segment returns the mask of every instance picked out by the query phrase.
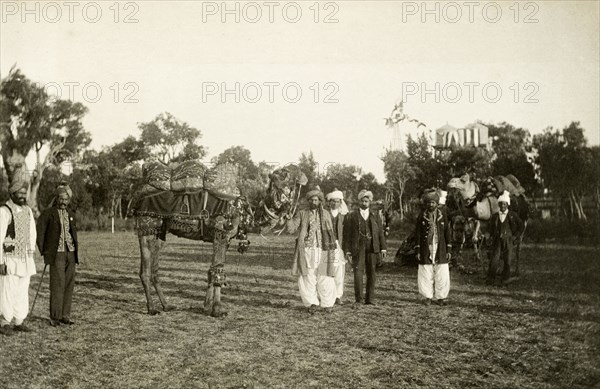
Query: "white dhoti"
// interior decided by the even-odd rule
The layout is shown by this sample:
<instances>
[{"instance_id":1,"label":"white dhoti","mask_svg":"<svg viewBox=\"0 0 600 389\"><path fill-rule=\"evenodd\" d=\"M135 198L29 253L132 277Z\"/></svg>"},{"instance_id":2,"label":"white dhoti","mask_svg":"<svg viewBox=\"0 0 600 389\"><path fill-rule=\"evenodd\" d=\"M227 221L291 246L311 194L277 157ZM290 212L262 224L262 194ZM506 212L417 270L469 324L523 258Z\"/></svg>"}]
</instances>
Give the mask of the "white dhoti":
<instances>
[{"instance_id":1,"label":"white dhoti","mask_svg":"<svg viewBox=\"0 0 600 389\"><path fill-rule=\"evenodd\" d=\"M336 298L342 299L344 288L345 266L346 262L344 254L338 242L336 240L336 245L337 247L334 254L335 256L335 274L334 278L336 291Z\"/></svg>"},{"instance_id":2,"label":"white dhoti","mask_svg":"<svg viewBox=\"0 0 600 389\"><path fill-rule=\"evenodd\" d=\"M447 298L450 288L450 276L448 264L443 264L419 265L418 272L418 285L419 293L424 297L428 299L439 299L439 300Z\"/></svg>"},{"instance_id":3,"label":"white dhoti","mask_svg":"<svg viewBox=\"0 0 600 389\"><path fill-rule=\"evenodd\" d=\"M8 226L12 219L12 213L5 207L0 207L0 263L6 265L7 275L0 276L0 324L5 325L9 323L14 319L16 325L20 325L27 316L29 308L29 291L30 277L36 273L36 269L34 259L34 255L36 244L36 234L35 223L32 212L29 208L18 208L18 212L24 212L25 209L29 214L29 229L28 236L29 240L25 243L26 249L22 255L16 255L3 250Z\"/></svg>"},{"instance_id":4,"label":"white dhoti","mask_svg":"<svg viewBox=\"0 0 600 389\"><path fill-rule=\"evenodd\" d=\"M319 305L324 308L332 307L335 303L336 293L335 282L334 277L327 277L327 261L321 259L327 256L320 248L315 247L305 248L305 256L307 263L307 274L299 276L298 282L300 295L303 303L306 307L313 305Z\"/></svg>"},{"instance_id":5,"label":"white dhoti","mask_svg":"<svg viewBox=\"0 0 600 389\"><path fill-rule=\"evenodd\" d=\"M14 275L6 275L4 276L0 276L0 313L2 317L0 320L3 324L8 324L14 319L16 325L20 325L28 315L29 305L29 293L30 276L26 276L22 277Z\"/></svg>"}]
</instances>

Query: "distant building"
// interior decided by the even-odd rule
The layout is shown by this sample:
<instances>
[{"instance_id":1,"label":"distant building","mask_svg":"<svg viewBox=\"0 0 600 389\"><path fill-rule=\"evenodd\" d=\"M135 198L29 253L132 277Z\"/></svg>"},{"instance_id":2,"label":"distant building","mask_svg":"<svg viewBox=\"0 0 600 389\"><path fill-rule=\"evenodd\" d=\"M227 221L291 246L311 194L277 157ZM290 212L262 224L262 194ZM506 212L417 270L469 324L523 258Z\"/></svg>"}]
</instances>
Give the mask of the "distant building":
<instances>
[{"instance_id":1,"label":"distant building","mask_svg":"<svg viewBox=\"0 0 600 389\"><path fill-rule=\"evenodd\" d=\"M489 132L488 127L480 123L472 123L461 128L457 128L447 124L435 130L434 147L438 152L446 149L450 149L454 147L466 147L464 146L477 147L491 149L491 139L488 134Z\"/></svg>"}]
</instances>

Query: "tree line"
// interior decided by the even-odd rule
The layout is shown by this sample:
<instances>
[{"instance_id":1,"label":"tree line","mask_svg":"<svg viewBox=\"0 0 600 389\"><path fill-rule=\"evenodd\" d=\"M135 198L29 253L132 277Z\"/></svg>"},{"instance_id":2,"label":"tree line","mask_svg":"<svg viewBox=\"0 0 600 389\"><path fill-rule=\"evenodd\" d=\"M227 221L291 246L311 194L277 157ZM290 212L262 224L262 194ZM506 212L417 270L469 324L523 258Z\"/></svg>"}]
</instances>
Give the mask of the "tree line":
<instances>
[{"instance_id":1,"label":"tree line","mask_svg":"<svg viewBox=\"0 0 600 389\"><path fill-rule=\"evenodd\" d=\"M1 82L0 121L0 150L3 168L0 175L0 201L6 200L8 184L18 169L27 169L31 176L29 203L36 214L50 204L54 188L59 181L68 180L74 192L72 205L90 218L100 220L110 216L123 219L127 218L137 190L142 182L142 162L153 159L166 163L205 159L208 150L200 144L202 131L166 112L160 113L151 121L138 124L138 133L97 151L90 148L92 138L81 122L89 109L80 103L53 98L41 87L26 77L19 69L13 68ZM584 198L592 198L600 210L599 146L588 146L581 123L575 122L562 129L549 128L533 136L525 129L504 122L499 124L486 124L493 139L492 148L459 147L446 150L435 150L424 133L415 139L407 138L407 151L387 149L381 155L386 181L379 183L372 173L363 171L358 165L328 164L321 172L311 151L302 153L297 162L309 181L305 189L318 185L325 193L338 188L345 191L350 203L361 188L368 188L374 192L376 199L388 199L402 218L424 189L430 187L445 187L450 178L468 173L480 180L489 176L513 174L518 178L530 198L547 192L561 201L564 216L573 219L584 219L588 217L582 204ZM238 167L238 186L253 206L257 206L267 187L270 173L279 166L253 160L250 151L242 146L232 146L210 160L210 164L231 163ZM26 158L32 152L36 157L35 166L27 167ZM71 166L68 177L64 171L65 162Z\"/></svg>"}]
</instances>

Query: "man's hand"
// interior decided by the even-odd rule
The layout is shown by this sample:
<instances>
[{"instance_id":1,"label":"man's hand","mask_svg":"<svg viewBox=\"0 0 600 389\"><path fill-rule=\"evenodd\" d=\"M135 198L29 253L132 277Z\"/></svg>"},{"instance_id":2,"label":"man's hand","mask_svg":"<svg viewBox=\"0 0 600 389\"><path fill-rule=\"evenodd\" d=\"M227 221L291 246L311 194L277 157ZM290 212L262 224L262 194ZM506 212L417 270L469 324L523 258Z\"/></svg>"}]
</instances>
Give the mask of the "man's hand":
<instances>
[{"instance_id":1,"label":"man's hand","mask_svg":"<svg viewBox=\"0 0 600 389\"><path fill-rule=\"evenodd\" d=\"M385 259L387 252L386 250L381 250L381 255L382 259Z\"/></svg>"},{"instance_id":2,"label":"man's hand","mask_svg":"<svg viewBox=\"0 0 600 389\"><path fill-rule=\"evenodd\" d=\"M351 253L350 252L346 252L348 253L345 253L345 258L347 263L352 264L350 265L354 266L354 264Z\"/></svg>"},{"instance_id":3,"label":"man's hand","mask_svg":"<svg viewBox=\"0 0 600 389\"><path fill-rule=\"evenodd\" d=\"M417 250L416 258L419 263L421 260L420 252L418 251Z\"/></svg>"},{"instance_id":4,"label":"man's hand","mask_svg":"<svg viewBox=\"0 0 600 389\"><path fill-rule=\"evenodd\" d=\"M0 264L0 275L5 276L3 275L7 275L7 268L5 264Z\"/></svg>"},{"instance_id":5,"label":"man's hand","mask_svg":"<svg viewBox=\"0 0 600 389\"><path fill-rule=\"evenodd\" d=\"M449 262L451 258L451 254L449 251L446 255L446 258Z\"/></svg>"}]
</instances>

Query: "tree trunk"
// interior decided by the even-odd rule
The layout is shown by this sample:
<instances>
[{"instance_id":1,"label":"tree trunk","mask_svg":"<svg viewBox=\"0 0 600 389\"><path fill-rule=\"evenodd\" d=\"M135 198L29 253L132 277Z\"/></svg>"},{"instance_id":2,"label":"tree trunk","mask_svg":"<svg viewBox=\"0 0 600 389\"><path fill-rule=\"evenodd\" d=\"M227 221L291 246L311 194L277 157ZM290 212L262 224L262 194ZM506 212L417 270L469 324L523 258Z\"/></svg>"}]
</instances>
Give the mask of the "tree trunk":
<instances>
[{"instance_id":1,"label":"tree trunk","mask_svg":"<svg viewBox=\"0 0 600 389\"><path fill-rule=\"evenodd\" d=\"M130 211L132 202L133 201L133 197L131 198L130 198L127 204L126 210L125 213L125 218L123 219L127 220L128 219L128 215Z\"/></svg>"},{"instance_id":2,"label":"tree trunk","mask_svg":"<svg viewBox=\"0 0 600 389\"><path fill-rule=\"evenodd\" d=\"M571 191L571 193L573 197L573 201L578 215L578 219L581 220L587 221L587 217L584 211L582 203L583 201L583 196L577 194L573 191Z\"/></svg>"}]
</instances>

